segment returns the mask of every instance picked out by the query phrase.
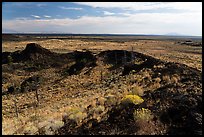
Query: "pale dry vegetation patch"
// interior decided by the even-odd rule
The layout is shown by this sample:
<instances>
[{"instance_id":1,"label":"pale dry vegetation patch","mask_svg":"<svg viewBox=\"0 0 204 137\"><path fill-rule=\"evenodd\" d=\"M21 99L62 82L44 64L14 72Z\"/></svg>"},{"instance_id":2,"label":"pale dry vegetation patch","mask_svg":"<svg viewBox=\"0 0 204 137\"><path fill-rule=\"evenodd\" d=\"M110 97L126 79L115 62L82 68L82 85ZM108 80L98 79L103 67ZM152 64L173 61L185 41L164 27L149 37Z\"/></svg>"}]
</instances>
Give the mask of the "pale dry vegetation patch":
<instances>
[{"instance_id":1,"label":"pale dry vegetation patch","mask_svg":"<svg viewBox=\"0 0 204 137\"><path fill-rule=\"evenodd\" d=\"M138 109L134 111L133 116L134 114L134 119L136 122L141 121L151 121L153 119L153 115L149 109L141 108L142 109Z\"/></svg>"},{"instance_id":2,"label":"pale dry vegetation patch","mask_svg":"<svg viewBox=\"0 0 204 137\"><path fill-rule=\"evenodd\" d=\"M176 84L176 82L177 84L180 79L179 75L175 74L171 76L171 82Z\"/></svg>"},{"instance_id":3,"label":"pale dry vegetation patch","mask_svg":"<svg viewBox=\"0 0 204 137\"><path fill-rule=\"evenodd\" d=\"M144 92L143 87L139 86L135 84L132 86L131 93L134 95L143 96Z\"/></svg>"},{"instance_id":4,"label":"pale dry vegetation patch","mask_svg":"<svg viewBox=\"0 0 204 137\"><path fill-rule=\"evenodd\" d=\"M163 75L162 78L162 80L166 82L166 83L170 83L171 80L169 75Z\"/></svg>"}]
</instances>

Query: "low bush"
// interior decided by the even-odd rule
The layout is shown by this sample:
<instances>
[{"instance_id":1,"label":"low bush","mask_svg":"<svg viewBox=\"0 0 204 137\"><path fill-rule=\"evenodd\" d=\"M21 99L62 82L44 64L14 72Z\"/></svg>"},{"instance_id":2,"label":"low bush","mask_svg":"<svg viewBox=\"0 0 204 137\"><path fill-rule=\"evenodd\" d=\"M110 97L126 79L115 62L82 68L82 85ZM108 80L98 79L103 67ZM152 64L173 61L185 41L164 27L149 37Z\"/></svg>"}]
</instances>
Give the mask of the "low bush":
<instances>
[{"instance_id":1,"label":"low bush","mask_svg":"<svg viewBox=\"0 0 204 137\"><path fill-rule=\"evenodd\" d=\"M8 63L9 65L13 63L13 59L10 55L6 58L8 59Z\"/></svg>"},{"instance_id":2,"label":"low bush","mask_svg":"<svg viewBox=\"0 0 204 137\"><path fill-rule=\"evenodd\" d=\"M122 100L123 105L124 104L127 104L132 103L136 105L140 104L145 101L139 96L137 95L126 95Z\"/></svg>"},{"instance_id":3,"label":"low bush","mask_svg":"<svg viewBox=\"0 0 204 137\"><path fill-rule=\"evenodd\" d=\"M85 117L86 119L87 115L86 113L81 111L80 108L73 107L73 108L68 109L67 117L65 117L71 120L74 120L78 125ZM65 119L64 121L66 121Z\"/></svg>"},{"instance_id":4,"label":"low bush","mask_svg":"<svg viewBox=\"0 0 204 137\"><path fill-rule=\"evenodd\" d=\"M137 85L134 85L132 88L131 92L133 96L134 95L143 96L144 91L142 87Z\"/></svg>"},{"instance_id":5,"label":"low bush","mask_svg":"<svg viewBox=\"0 0 204 137\"><path fill-rule=\"evenodd\" d=\"M149 121L153 119L153 116L150 110L148 109L142 108L138 110L135 110L133 114L135 122L136 121L142 121L140 120L145 121Z\"/></svg>"},{"instance_id":6,"label":"low bush","mask_svg":"<svg viewBox=\"0 0 204 137\"><path fill-rule=\"evenodd\" d=\"M162 80L166 82L167 84L171 82L169 81L171 81L169 76L168 75L164 75L163 77L162 75Z\"/></svg>"},{"instance_id":7,"label":"low bush","mask_svg":"<svg viewBox=\"0 0 204 137\"><path fill-rule=\"evenodd\" d=\"M175 75L172 75L171 80L172 83L179 83L177 82L181 79L180 78L177 74L173 74Z\"/></svg>"}]
</instances>

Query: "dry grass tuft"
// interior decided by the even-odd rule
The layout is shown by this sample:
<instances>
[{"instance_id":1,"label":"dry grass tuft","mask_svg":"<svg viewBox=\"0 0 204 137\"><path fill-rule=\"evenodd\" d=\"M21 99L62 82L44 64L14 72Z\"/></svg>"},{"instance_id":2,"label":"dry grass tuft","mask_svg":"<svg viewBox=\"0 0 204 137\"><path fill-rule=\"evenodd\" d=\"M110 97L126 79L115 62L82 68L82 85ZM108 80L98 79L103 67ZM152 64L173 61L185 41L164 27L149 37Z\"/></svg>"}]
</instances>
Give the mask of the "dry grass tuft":
<instances>
[{"instance_id":1,"label":"dry grass tuft","mask_svg":"<svg viewBox=\"0 0 204 137\"><path fill-rule=\"evenodd\" d=\"M163 77L162 75L162 80L166 82L167 84L171 82L170 76L166 75L164 75Z\"/></svg>"},{"instance_id":2,"label":"dry grass tuft","mask_svg":"<svg viewBox=\"0 0 204 137\"><path fill-rule=\"evenodd\" d=\"M133 116L134 116L134 120L137 121L142 121L140 120L145 121L149 121L153 119L153 116L150 110L149 109L141 108L143 109L135 110Z\"/></svg>"},{"instance_id":3,"label":"dry grass tuft","mask_svg":"<svg viewBox=\"0 0 204 137\"><path fill-rule=\"evenodd\" d=\"M135 84L132 86L131 93L133 95L143 96L144 91L142 86L140 86Z\"/></svg>"},{"instance_id":4,"label":"dry grass tuft","mask_svg":"<svg viewBox=\"0 0 204 137\"><path fill-rule=\"evenodd\" d=\"M172 75L171 80L172 83L179 83L177 82L181 79L180 78L177 74L173 74L175 75Z\"/></svg>"}]
</instances>

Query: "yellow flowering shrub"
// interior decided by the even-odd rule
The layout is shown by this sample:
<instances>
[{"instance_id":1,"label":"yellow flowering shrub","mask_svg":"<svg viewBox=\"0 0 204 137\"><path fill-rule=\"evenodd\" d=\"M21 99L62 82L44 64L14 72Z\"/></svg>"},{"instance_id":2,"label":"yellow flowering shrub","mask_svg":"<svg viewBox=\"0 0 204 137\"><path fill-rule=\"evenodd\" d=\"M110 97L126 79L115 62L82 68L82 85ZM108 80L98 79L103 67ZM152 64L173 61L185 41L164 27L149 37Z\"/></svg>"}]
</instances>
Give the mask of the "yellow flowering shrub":
<instances>
[{"instance_id":1,"label":"yellow flowering shrub","mask_svg":"<svg viewBox=\"0 0 204 137\"><path fill-rule=\"evenodd\" d=\"M129 104L127 103L132 103L136 105L140 104L145 101L139 96L137 95L126 95L122 100L122 102L126 104L126 103Z\"/></svg>"}]
</instances>

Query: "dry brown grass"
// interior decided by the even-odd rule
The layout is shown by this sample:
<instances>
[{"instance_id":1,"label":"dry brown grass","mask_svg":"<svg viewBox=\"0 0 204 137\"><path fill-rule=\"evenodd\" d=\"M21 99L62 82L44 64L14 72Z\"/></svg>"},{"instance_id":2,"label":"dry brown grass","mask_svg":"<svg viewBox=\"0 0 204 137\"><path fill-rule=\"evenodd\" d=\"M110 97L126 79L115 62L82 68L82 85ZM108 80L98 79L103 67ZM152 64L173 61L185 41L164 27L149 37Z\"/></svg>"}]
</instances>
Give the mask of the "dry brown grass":
<instances>
[{"instance_id":1,"label":"dry brown grass","mask_svg":"<svg viewBox=\"0 0 204 137\"><path fill-rule=\"evenodd\" d=\"M135 84L132 86L131 93L131 94L141 96L143 96L144 92L143 87L141 86L139 86Z\"/></svg>"},{"instance_id":2,"label":"dry brown grass","mask_svg":"<svg viewBox=\"0 0 204 137\"><path fill-rule=\"evenodd\" d=\"M160 88L161 84L156 82L153 82L153 84L152 82L148 88L148 90L154 91L155 90L159 88Z\"/></svg>"},{"instance_id":3,"label":"dry brown grass","mask_svg":"<svg viewBox=\"0 0 204 137\"><path fill-rule=\"evenodd\" d=\"M43 47L58 52L67 52L77 50L89 49L89 50L94 52L96 51L107 50L122 49L131 50L132 46L136 51L149 55L150 55L163 60L175 62L182 63L187 65L198 69L201 70L202 66L202 47L196 47L185 45L178 44L178 42L175 46L175 41L165 40L147 40L129 41L122 43L103 41L91 41L93 40L88 41L67 39L59 40L61 39L50 39L48 40L31 40L33 41L28 40L19 42L13 42L3 41L2 46L3 51L13 51L21 49L24 49L27 43L32 42L38 43ZM194 51L198 51L199 52L194 52ZM163 66L159 66L157 67L161 67Z\"/></svg>"},{"instance_id":4,"label":"dry brown grass","mask_svg":"<svg viewBox=\"0 0 204 137\"><path fill-rule=\"evenodd\" d=\"M21 134L25 133L30 134L34 134L40 123L47 121L62 121L62 114L70 112L70 108L76 108L81 110L75 114L69 114L70 118L76 120L79 124L89 113L85 111L88 105L93 105L91 111L94 117L100 121L101 116L112 106L118 103L126 95L130 94L142 96L144 91L148 90L154 90L160 87L162 80L168 83L178 83L181 78L177 75L170 76L166 75L152 80L151 76L151 72L147 69L136 75L130 75L130 77L123 77L130 82L122 83L120 89L116 86L113 85L111 89L102 88L98 85L102 82L100 76L102 69L103 73L104 79L108 78L110 74L108 69L112 66L97 62L100 66L95 67L90 75L86 75L82 73L79 75L68 76L63 79L62 80L60 75L56 73L56 70L52 68L40 71L41 72L32 72L31 75L38 73L43 76L46 74L48 79L47 84L39 89L39 94L40 102L38 107L34 109L35 97L35 93L30 92L29 94L21 94L17 95L17 105L19 109L19 117L15 118L14 104L13 100L14 96L10 95L2 96L2 126L3 134ZM2 45L4 51L13 51L19 49L24 49L27 43L32 42L36 42L46 48L59 52L67 52L77 50L88 49L95 52L100 50L125 49L131 50L132 45L136 51L150 55L154 54L154 56L168 61L174 61L183 63L198 69L202 68L201 64L202 62L201 55L194 54L190 55L186 53L179 54L172 41L140 40L136 42L126 42L118 44L117 42L105 42L74 40L60 40L55 39L51 40L14 42L3 42ZM12 80L18 83L29 76L18 76L18 72L14 72L11 76L10 83L2 84L2 89L5 90L12 84ZM85 85L89 85L91 82L94 85L95 89L89 90ZM185 54L188 58L185 61L181 59ZM166 56L160 56L160 52L162 48L162 54ZM56 79L60 82L55 83ZM155 66L161 68L164 66ZM181 48L187 48L186 46ZM165 54L167 53L173 53L171 54ZM151 81L155 81L152 84ZM49 134L54 134L50 132Z\"/></svg>"},{"instance_id":5,"label":"dry brown grass","mask_svg":"<svg viewBox=\"0 0 204 137\"><path fill-rule=\"evenodd\" d=\"M136 121L151 121L153 119L153 115L149 109L142 108L138 110L135 110L133 114L135 122Z\"/></svg>"},{"instance_id":6,"label":"dry brown grass","mask_svg":"<svg viewBox=\"0 0 204 137\"><path fill-rule=\"evenodd\" d=\"M180 78L177 74L173 74L175 75L172 75L171 80L172 83L179 83L177 82L181 79Z\"/></svg>"},{"instance_id":7,"label":"dry brown grass","mask_svg":"<svg viewBox=\"0 0 204 137\"><path fill-rule=\"evenodd\" d=\"M162 80L163 80L168 83L170 83L171 80L170 77L171 76L165 75L163 77L162 75Z\"/></svg>"}]
</instances>

